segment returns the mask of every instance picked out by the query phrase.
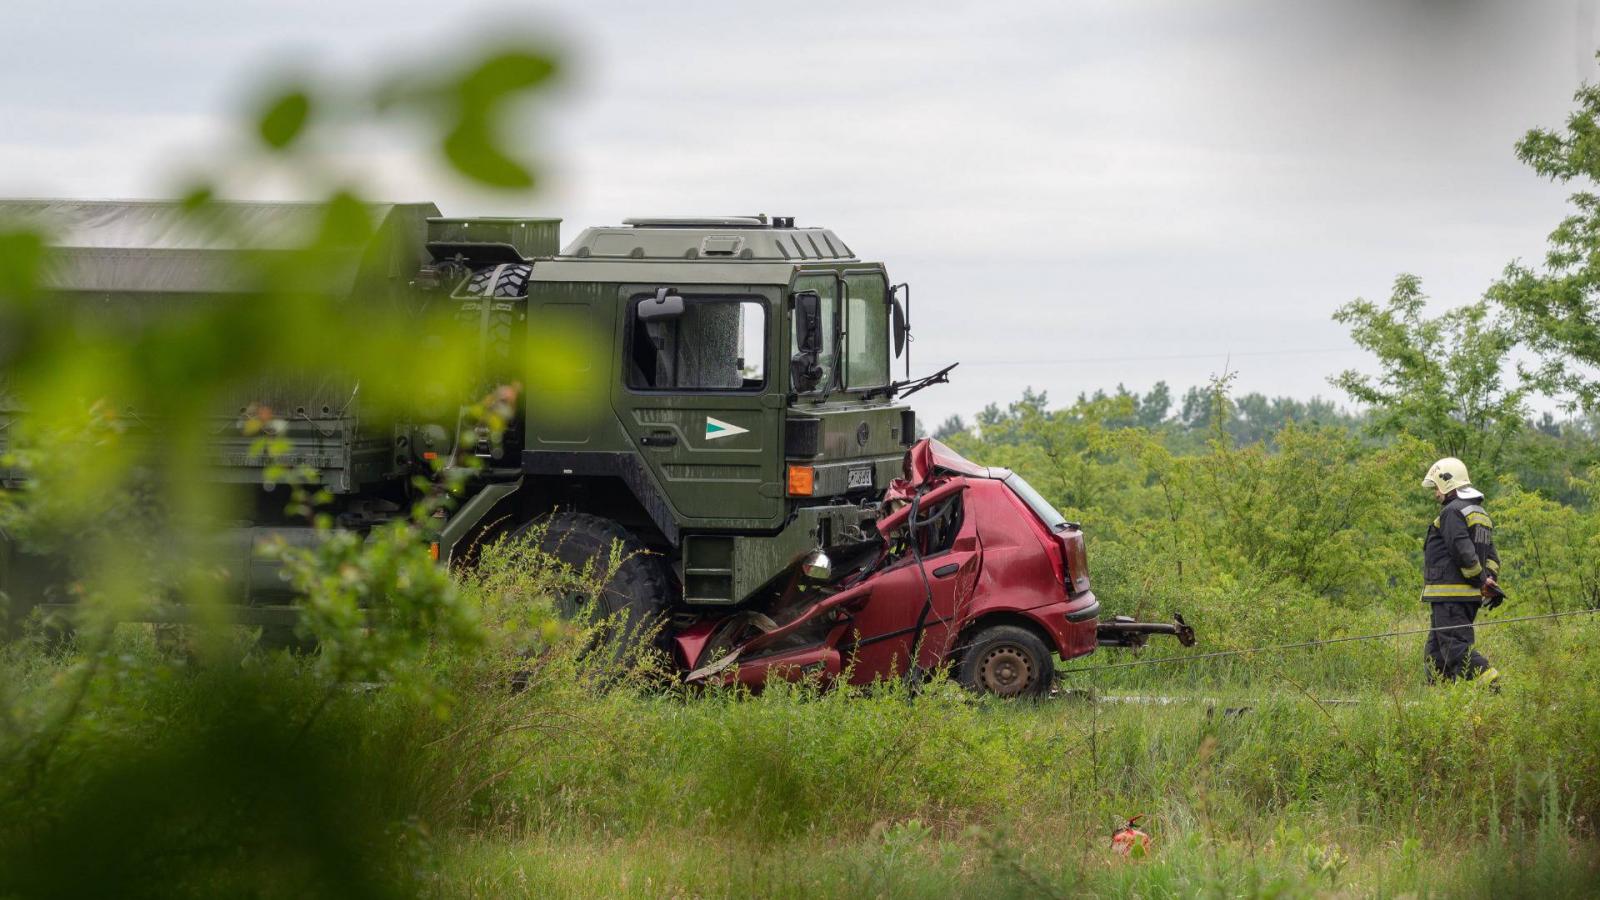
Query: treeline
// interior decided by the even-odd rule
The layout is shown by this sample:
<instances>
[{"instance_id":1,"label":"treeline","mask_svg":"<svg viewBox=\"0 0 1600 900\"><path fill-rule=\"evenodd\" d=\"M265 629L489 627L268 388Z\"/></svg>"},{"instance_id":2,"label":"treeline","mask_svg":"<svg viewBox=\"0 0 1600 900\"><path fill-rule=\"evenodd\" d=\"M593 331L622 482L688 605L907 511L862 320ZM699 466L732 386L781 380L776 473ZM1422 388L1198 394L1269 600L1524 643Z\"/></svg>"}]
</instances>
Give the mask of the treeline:
<instances>
[{"instance_id":1,"label":"treeline","mask_svg":"<svg viewBox=\"0 0 1600 900\"><path fill-rule=\"evenodd\" d=\"M1168 382L1160 381L1143 395L1120 384L1110 393L1102 389L1079 395L1066 414L1080 415L1072 410L1091 407L1104 412L1100 419L1108 428L1143 428L1163 433L1177 443L1190 436L1197 450L1220 428L1238 445L1268 440L1288 423L1332 426L1354 431L1362 426L1367 419L1319 396L1305 402L1291 397L1270 397L1256 391L1218 402L1217 392L1208 387L1191 386L1177 400ZM1025 389L1021 398L1004 407L990 402L969 425L961 415L948 416L931 434L939 440L975 429L987 439L1002 443L1016 439L1015 425L1025 414L1049 412L1048 392Z\"/></svg>"},{"instance_id":2,"label":"treeline","mask_svg":"<svg viewBox=\"0 0 1600 900\"><path fill-rule=\"evenodd\" d=\"M1203 454L1219 439L1236 448L1260 443L1271 450L1285 427L1334 429L1374 446L1392 443L1398 435L1412 433L1406 428L1387 429L1369 410L1355 410L1320 396L1305 400L1253 392L1230 396L1224 384L1189 387L1178 400L1164 380L1142 394L1120 384L1112 391L1080 392L1073 404L1052 409L1047 392L1026 388L1020 398L1005 405L990 403L969 422L961 415L948 416L929 435L947 443L964 438L975 439L978 446L1008 446L1031 440L1025 422L1043 418L1064 422L1093 422L1106 429L1144 429L1175 453ZM1494 485L1516 485L1567 505L1587 505L1587 493L1575 482L1600 463L1600 416L1584 414L1561 417L1547 411L1523 418L1491 460L1473 460L1475 477Z\"/></svg>"}]
</instances>

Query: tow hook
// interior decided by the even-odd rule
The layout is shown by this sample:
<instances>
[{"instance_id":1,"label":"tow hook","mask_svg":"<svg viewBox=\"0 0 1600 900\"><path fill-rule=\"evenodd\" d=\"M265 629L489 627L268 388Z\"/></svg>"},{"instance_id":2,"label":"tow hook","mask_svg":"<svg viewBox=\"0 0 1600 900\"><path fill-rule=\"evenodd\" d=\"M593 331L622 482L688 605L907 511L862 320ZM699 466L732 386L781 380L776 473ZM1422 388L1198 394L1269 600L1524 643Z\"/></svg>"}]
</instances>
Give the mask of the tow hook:
<instances>
[{"instance_id":1,"label":"tow hook","mask_svg":"<svg viewBox=\"0 0 1600 900\"><path fill-rule=\"evenodd\" d=\"M1117 616L1108 621L1100 621L1097 629L1098 645L1138 649L1145 645L1150 635L1167 635L1176 637L1181 646L1189 647L1197 643L1193 627L1188 625L1180 614L1174 614L1174 623L1140 622L1129 616Z\"/></svg>"}]
</instances>

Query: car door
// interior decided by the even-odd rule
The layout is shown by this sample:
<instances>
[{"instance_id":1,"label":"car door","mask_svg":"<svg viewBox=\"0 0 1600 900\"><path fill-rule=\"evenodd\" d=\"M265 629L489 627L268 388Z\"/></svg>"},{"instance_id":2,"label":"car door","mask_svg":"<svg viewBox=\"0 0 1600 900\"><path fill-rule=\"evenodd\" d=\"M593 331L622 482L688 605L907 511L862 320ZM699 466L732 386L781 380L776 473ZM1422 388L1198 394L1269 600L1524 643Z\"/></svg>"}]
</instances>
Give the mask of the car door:
<instances>
[{"instance_id":1,"label":"car door","mask_svg":"<svg viewBox=\"0 0 1600 900\"><path fill-rule=\"evenodd\" d=\"M861 605L852 624L856 675L860 681L870 680L876 673L905 671L914 643L920 643L920 665L927 668L944 663L966 618L967 609L974 598L983 558L975 520L958 493L939 508L919 513L921 547L926 548L920 564L908 553L892 568L875 577L871 596ZM916 626L931 593L932 605L923 621L920 639Z\"/></svg>"},{"instance_id":2,"label":"car door","mask_svg":"<svg viewBox=\"0 0 1600 900\"><path fill-rule=\"evenodd\" d=\"M775 359L779 306L777 292L725 287L669 289L653 285L632 285L621 288L625 320L622 353L624 371L614 394L614 405L635 448L657 478L678 516L704 527L748 527L775 524L784 513L781 434L784 397Z\"/></svg>"}]
</instances>

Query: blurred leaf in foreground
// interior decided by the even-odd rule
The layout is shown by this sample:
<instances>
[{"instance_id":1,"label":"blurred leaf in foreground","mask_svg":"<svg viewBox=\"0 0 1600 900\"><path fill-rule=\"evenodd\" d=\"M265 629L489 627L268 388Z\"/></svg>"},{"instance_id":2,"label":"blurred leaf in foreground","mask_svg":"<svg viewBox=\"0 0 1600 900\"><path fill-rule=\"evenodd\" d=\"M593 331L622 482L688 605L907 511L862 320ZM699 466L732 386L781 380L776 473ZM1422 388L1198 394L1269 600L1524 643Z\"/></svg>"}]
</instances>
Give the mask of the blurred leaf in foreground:
<instances>
[{"instance_id":1,"label":"blurred leaf in foreground","mask_svg":"<svg viewBox=\"0 0 1600 900\"><path fill-rule=\"evenodd\" d=\"M259 121L258 132L261 139L268 147L277 150L285 149L301 135L311 115L312 102L309 93L296 88L280 95L267 106Z\"/></svg>"}]
</instances>

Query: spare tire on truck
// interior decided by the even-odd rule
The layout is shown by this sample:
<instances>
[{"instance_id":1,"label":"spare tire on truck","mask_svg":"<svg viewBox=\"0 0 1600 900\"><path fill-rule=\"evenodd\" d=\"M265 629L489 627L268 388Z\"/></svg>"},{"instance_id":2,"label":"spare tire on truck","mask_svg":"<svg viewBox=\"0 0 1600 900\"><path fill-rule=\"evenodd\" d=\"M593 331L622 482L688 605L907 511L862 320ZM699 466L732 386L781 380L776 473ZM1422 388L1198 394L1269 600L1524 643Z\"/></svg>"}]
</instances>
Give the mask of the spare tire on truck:
<instances>
[{"instance_id":1,"label":"spare tire on truck","mask_svg":"<svg viewBox=\"0 0 1600 900\"><path fill-rule=\"evenodd\" d=\"M537 540L536 547L542 553L571 567L575 579L555 599L558 613L564 618L587 616L589 621L606 623L599 638L613 645L619 663L644 648L666 616L673 585L670 567L662 555L652 551L618 522L593 514L561 511L522 526L513 536L523 540ZM590 583L578 583L587 571Z\"/></svg>"}]
</instances>

